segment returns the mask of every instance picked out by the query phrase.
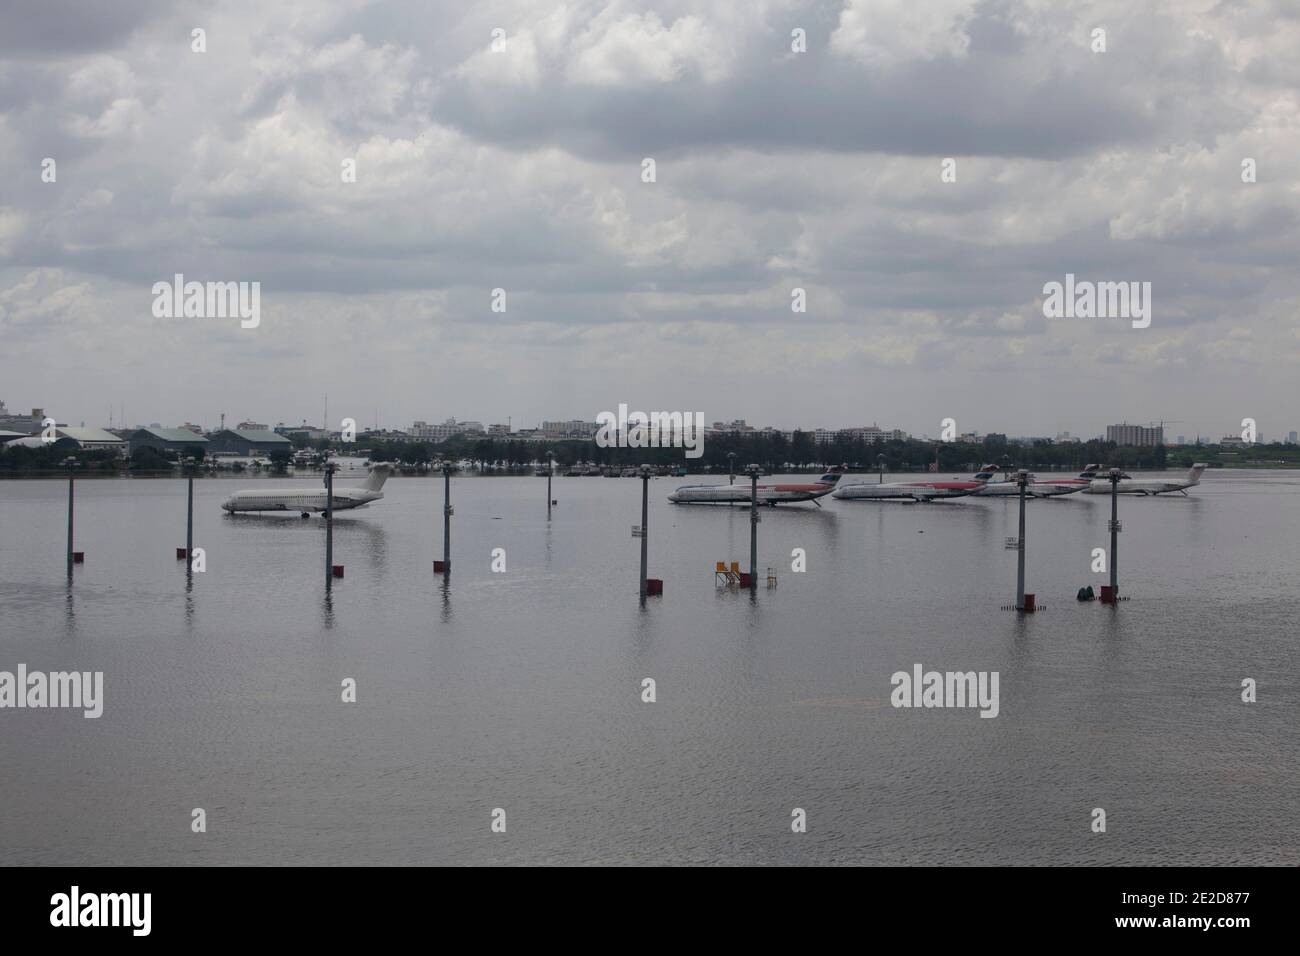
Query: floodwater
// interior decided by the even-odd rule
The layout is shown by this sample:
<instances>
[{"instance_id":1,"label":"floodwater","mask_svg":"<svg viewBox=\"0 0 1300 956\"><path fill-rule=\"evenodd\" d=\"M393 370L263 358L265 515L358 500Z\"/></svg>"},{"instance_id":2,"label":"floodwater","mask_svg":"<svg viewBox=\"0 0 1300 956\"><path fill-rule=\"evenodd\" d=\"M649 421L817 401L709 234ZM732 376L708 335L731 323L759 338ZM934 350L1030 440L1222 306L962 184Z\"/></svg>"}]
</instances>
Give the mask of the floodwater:
<instances>
[{"instance_id":1,"label":"floodwater","mask_svg":"<svg viewBox=\"0 0 1300 956\"><path fill-rule=\"evenodd\" d=\"M1215 472L1185 497L1120 498L1120 606L1076 603L1077 588L1107 580L1091 570L1094 548L1107 546L1108 497L1078 495L1028 502L1028 589L1046 609L1027 617L1000 609L1015 599L1016 500L970 498L929 504L834 500L761 510L757 593L715 585L714 563L749 560L749 514L742 508L670 505L665 496L686 478L650 481L650 575L664 580L664 594L638 607L640 480L556 477L548 522L545 478L453 478L453 572L448 583L431 572L442 551L441 478L391 478L380 503L335 518L334 556L346 573L325 596L323 519L224 514L218 504L234 490L276 482L274 478L195 481L195 545L206 550L206 570L189 580L174 551L185 544L184 480L80 480L76 488L76 545L87 557L65 580L66 481L0 481L0 670L103 671L103 717L67 710L0 709L0 864L1300 864L1300 690L1297 686L1300 544L1300 472ZM923 670L999 672L999 712L891 707L892 673ZM807 832L791 832L794 808L806 811ZM791 572L793 549L805 550L807 572ZM193 809L206 811L206 833L191 831ZM1257 702L1242 702L1245 678L1257 681ZM1105 809L1106 832L1093 832L1094 808ZM504 549L505 573L493 572L493 548ZM356 703L341 700L347 678L356 681ZM644 678L654 679L655 702L642 701ZM319 487L320 477L277 484ZM498 807L507 830L492 832Z\"/></svg>"}]
</instances>

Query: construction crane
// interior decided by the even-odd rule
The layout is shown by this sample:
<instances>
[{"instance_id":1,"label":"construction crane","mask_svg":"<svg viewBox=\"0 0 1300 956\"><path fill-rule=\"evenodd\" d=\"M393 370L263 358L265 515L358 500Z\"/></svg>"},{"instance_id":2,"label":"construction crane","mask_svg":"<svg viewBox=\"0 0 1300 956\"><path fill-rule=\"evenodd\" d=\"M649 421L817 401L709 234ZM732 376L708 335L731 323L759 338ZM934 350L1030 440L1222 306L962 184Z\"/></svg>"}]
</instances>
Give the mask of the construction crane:
<instances>
[{"instance_id":1,"label":"construction crane","mask_svg":"<svg viewBox=\"0 0 1300 956\"><path fill-rule=\"evenodd\" d=\"M1179 424L1184 423L1183 420L1171 420L1161 419L1158 423L1154 422L1149 422L1147 427L1159 427L1161 436L1162 443L1165 443L1164 425L1169 424Z\"/></svg>"}]
</instances>

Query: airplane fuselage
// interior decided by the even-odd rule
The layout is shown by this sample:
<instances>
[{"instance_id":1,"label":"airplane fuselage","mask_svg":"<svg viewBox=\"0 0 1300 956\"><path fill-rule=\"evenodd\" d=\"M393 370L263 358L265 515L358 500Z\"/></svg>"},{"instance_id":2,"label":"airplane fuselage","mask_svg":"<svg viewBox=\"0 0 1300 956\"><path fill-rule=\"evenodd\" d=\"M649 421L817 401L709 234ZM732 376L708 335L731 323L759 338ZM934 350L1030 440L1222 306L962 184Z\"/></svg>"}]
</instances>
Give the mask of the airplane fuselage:
<instances>
[{"instance_id":1,"label":"airplane fuselage","mask_svg":"<svg viewBox=\"0 0 1300 956\"><path fill-rule=\"evenodd\" d=\"M276 489L246 491L233 494L222 503L221 507L228 512L280 511L295 513L307 513L324 512L326 508L326 494L324 490L289 492ZM383 497L383 493L349 489L334 492L330 503L333 510L346 510L356 508Z\"/></svg>"},{"instance_id":2,"label":"airplane fuselage","mask_svg":"<svg viewBox=\"0 0 1300 956\"><path fill-rule=\"evenodd\" d=\"M840 475L832 472L823 476L816 482L758 484L756 492L758 504L770 505L815 500L833 492ZM668 496L668 500L675 503L714 504L750 504L753 496L750 484L742 479L731 485L715 484L681 486Z\"/></svg>"},{"instance_id":3,"label":"airplane fuselage","mask_svg":"<svg viewBox=\"0 0 1300 956\"><path fill-rule=\"evenodd\" d=\"M1134 495L1156 495L1180 492L1186 493L1187 489L1199 484L1201 475L1207 466L1203 463L1196 463L1192 468L1184 480L1169 480L1121 478L1115 488L1116 493ZM1094 495L1109 495L1112 490L1111 480L1104 478L1096 478L1083 493Z\"/></svg>"},{"instance_id":4,"label":"airplane fuselage","mask_svg":"<svg viewBox=\"0 0 1300 956\"><path fill-rule=\"evenodd\" d=\"M1071 494L1085 490L1090 484L1090 479L1072 478L1061 478L1059 479L1031 479L1026 488L1026 495L1032 497L1047 497ZM1015 481L988 482L983 488L975 493L981 496L1004 496L1019 497L1019 487Z\"/></svg>"},{"instance_id":5,"label":"airplane fuselage","mask_svg":"<svg viewBox=\"0 0 1300 956\"><path fill-rule=\"evenodd\" d=\"M383 498L382 487L392 471L391 466L381 463L373 466L366 480L358 486L335 486L329 499L324 488L287 487L256 489L237 492L228 497L220 506L229 513L273 511L307 514L325 512L328 503L331 510L345 510L357 508Z\"/></svg>"},{"instance_id":6,"label":"airplane fuselage","mask_svg":"<svg viewBox=\"0 0 1300 956\"><path fill-rule=\"evenodd\" d=\"M908 499L923 501L966 496L975 493L987 485L982 481L953 480L955 481L875 483L864 482L840 486L834 493L834 498L845 499Z\"/></svg>"},{"instance_id":7,"label":"airplane fuselage","mask_svg":"<svg viewBox=\"0 0 1300 956\"><path fill-rule=\"evenodd\" d=\"M1116 489L1118 494L1142 495L1154 495L1182 491L1192 486L1192 483L1145 480L1126 479L1120 481ZM1111 481L1102 479L1098 479L1091 482L1088 488L1084 489L1085 493L1107 495L1111 494Z\"/></svg>"}]
</instances>

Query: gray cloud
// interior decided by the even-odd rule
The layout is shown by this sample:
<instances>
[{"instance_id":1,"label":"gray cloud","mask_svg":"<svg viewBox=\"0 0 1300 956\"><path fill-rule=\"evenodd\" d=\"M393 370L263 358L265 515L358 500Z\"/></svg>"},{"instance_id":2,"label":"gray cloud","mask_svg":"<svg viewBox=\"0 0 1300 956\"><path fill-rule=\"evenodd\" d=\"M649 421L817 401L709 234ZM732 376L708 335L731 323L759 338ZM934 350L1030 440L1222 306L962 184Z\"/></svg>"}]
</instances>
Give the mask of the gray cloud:
<instances>
[{"instance_id":1,"label":"gray cloud","mask_svg":"<svg viewBox=\"0 0 1300 956\"><path fill-rule=\"evenodd\" d=\"M1300 23L1284 6L1101 3L1068 8L1014 0L935 0L919 21L910 3L621 3L462 5L349 1L239 2L210 5L17 4L5 8L0 54L0 329L6 343L0 399L98 422L109 403L125 399L131 419L214 423L218 414L291 421L318 415L320 391L398 425L415 418L587 416L622 400L788 424L844 425L874 420L924 433L961 408L974 428L1095 433L1111 418L1179 417L1221 431L1247 414L1289 431L1294 410L1298 236L1296 49ZM151 317L149 287L181 271L189 278L261 281L265 319L258 331ZM1157 318L1140 334L1121 322L1044 320L1039 303L1043 283L1064 276L1153 282ZM1044 399L972 403L991 381L1018 384ZM189 51L191 27L208 30L209 53ZM508 313L488 310L492 288L508 290ZM789 53L792 28L807 30L808 53ZM790 312L792 287L807 289L809 312ZM939 181L942 158L957 159L957 183ZM1107 53L1088 49L1093 27L1107 29ZM57 159L58 182L41 182L42 158ZM1242 158L1258 162L1258 183L1241 182ZM358 182L341 182L341 161L357 159ZM657 183L640 181L645 156L657 160ZM506 30L506 50L488 49L495 26Z\"/></svg>"}]
</instances>

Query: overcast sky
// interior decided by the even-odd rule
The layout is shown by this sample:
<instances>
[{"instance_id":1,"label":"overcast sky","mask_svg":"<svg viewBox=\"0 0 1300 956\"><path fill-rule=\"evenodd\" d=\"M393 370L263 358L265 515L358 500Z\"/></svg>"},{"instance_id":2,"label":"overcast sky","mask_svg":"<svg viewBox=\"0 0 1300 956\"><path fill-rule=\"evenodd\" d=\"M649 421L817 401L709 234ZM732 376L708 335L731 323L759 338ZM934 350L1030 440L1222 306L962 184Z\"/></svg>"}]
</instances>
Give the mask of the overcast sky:
<instances>
[{"instance_id":1,"label":"overcast sky","mask_svg":"<svg viewBox=\"0 0 1300 956\"><path fill-rule=\"evenodd\" d=\"M789 427L872 424L936 436L946 416L962 431L1097 435L1112 421L1180 420L1168 434L1228 434L1250 415L1268 438L1300 427L1300 8L1291 2L956 0L438 3L430 0L262 0L192 3L145 0L5 0L0 7L0 397L14 412L42 406L63 421L101 425L125 402L127 423L300 422L347 416L392 427L453 417L530 426L545 418L590 418L619 404ZM1120 319L1044 319L1042 286L1071 273L1085 280L1152 282L1151 327ZM179 272L189 280L261 282L261 325L243 330L237 319L154 317L152 285ZM807 312L791 312L793 288L806 289ZM492 289L506 289L506 313L491 311ZM943 159L956 159L956 183L940 180ZM1243 159L1255 160L1258 182L1242 182ZM206 53L192 52L193 29L206 30ZM644 158L655 159L656 183L641 181ZM806 31L806 53L791 52L794 29ZM357 182L343 182L342 162L356 159ZM55 159L56 182L42 182L43 159ZM1105 29L1106 52L1092 50L1096 27Z\"/></svg>"}]
</instances>

